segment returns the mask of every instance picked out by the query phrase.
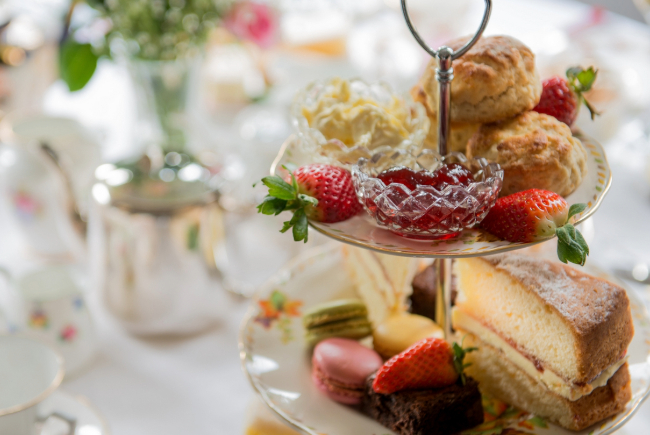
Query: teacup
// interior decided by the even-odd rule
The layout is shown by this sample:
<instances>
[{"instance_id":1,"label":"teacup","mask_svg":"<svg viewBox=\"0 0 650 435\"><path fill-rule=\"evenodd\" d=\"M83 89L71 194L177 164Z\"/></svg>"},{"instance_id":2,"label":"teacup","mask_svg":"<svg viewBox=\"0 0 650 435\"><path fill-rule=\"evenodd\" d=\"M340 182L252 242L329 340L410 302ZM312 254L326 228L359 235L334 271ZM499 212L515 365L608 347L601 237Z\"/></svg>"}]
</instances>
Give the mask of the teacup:
<instances>
[{"instance_id":1,"label":"teacup","mask_svg":"<svg viewBox=\"0 0 650 435\"><path fill-rule=\"evenodd\" d=\"M61 356L51 348L39 342L15 336L0 336L0 383L1 387L0 402L0 433L15 435L35 435L39 433L38 428L39 423L48 418L53 417L61 419L68 424L69 435L73 435L75 431L75 421L60 413L55 412L48 416L40 416L38 410L39 404L58 388L64 377L63 361Z\"/></svg>"},{"instance_id":2,"label":"teacup","mask_svg":"<svg viewBox=\"0 0 650 435\"><path fill-rule=\"evenodd\" d=\"M12 113L4 117L0 125L0 170L4 179L2 193L31 252L51 258L82 258L85 250L85 226L84 219L93 172L100 160L100 152L98 143L89 131L75 120L36 113Z\"/></svg>"},{"instance_id":3,"label":"teacup","mask_svg":"<svg viewBox=\"0 0 650 435\"><path fill-rule=\"evenodd\" d=\"M64 358L66 372L69 376L73 376L90 362L96 350L95 336L91 318L82 291L74 280L68 268L62 265L54 265L37 269L22 276L17 280L9 278L11 286L1 293L5 300L9 294L12 301L3 305L6 319L5 328L10 332L14 332L21 336L40 341L54 348L61 353ZM0 268L0 272L10 277L5 270Z\"/></svg>"}]
</instances>

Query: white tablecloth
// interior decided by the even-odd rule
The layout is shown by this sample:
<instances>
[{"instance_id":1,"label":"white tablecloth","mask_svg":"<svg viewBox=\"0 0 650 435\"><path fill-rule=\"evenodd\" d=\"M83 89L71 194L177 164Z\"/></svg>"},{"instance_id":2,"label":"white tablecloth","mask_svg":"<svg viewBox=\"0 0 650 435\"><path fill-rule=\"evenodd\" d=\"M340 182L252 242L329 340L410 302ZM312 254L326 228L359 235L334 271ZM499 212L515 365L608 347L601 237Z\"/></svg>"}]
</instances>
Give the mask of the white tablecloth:
<instances>
[{"instance_id":1,"label":"white tablecloth","mask_svg":"<svg viewBox=\"0 0 650 435\"><path fill-rule=\"evenodd\" d=\"M223 302L229 314L217 328L201 335L183 339L139 339L128 335L95 304L94 309L100 350L96 359L86 372L65 382L64 389L88 397L104 415L115 435L239 434L243 433L245 409L253 398L253 393L241 371L237 346L238 328L248 302L223 293ZM590 260L606 268L629 267L635 259L650 262L650 232L647 227L650 214L650 185L644 177L647 142L642 121L633 121L633 116L641 114L650 100L638 100L640 91L628 90L625 83L648 74L635 55L616 65L627 74L623 83L614 69L607 72L624 102L604 116L596 136L606 144L612 161L614 181L611 191L593 221L594 236ZM607 58L613 65L622 58L621 49L636 41L641 58L650 59L650 32L643 25L615 16L606 16L605 21L593 28L588 7L569 2L551 1L498 0L487 34L505 33L517 36L536 50L544 71L559 70L584 60L568 57L560 52L591 31L595 35L597 47L583 43L580 56ZM119 67L104 61L86 91L69 95L59 82L51 89L46 106L49 110L74 116L103 135L106 159L115 159L132 144L134 111L126 73ZM249 214L240 222L232 245L240 248L234 272L257 285L302 248L291 244L289 236L278 237L278 223ZM5 212L0 214L0 262L16 270L27 268L33 260L23 253L20 237L12 228ZM315 66L303 65L298 79L276 85L286 96L317 75L354 75L357 71L349 62L338 60ZM646 434L650 425L650 403L646 403L620 434ZM453 30L468 34L476 25L471 13L464 24ZM557 30L570 30L571 38L567 39ZM236 131L230 136L222 140L236 141ZM636 287L642 293L648 288Z\"/></svg>"}]
</instances>

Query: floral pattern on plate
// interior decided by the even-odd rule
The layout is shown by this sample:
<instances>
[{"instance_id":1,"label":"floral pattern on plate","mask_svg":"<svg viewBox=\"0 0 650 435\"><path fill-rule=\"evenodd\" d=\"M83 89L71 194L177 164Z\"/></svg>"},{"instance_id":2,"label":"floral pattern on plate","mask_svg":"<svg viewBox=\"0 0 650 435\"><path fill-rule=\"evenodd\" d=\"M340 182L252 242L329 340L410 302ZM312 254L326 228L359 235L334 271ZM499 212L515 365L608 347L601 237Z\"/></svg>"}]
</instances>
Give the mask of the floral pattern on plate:
<instances>
[{"instance_id":1,"label":"floral pattern on plate","mask_svg":"<svg viewBox=\"0 0 650 435\"><path fill-rule=\"evenodd\" d=\"M255 322L259 323L266 329L270 329L273 325L277 323L277 329L282 332L282 336L281 340L285 344L294 339L291 317L300 317L300 308L303 303L299 300L291 300L282 292L278 290L274 290L266 300L259 300L258 304L260 308L260 312L255 316Z\"/></svg>"},{"instance_id":2,"label":"floral pattern on plate","mask_svg":"<svg viewBox=\"0 0 650 435\"><path fill-rule=\"evenodd\" d=\"M424 257L466 257L479 256L518 249L534 244L515 243L502 240L478 228L466 229L456 237L447 240L429 241L420 241L401 237L377 225L371 217L364 212L344 222L329 224L310 221L310 225L319 232L339 241L381 252L386 252L396 255ZM610 169L602 146L592 138L582 134L578 135L587 151L587 174L578 189L566 198L569 203L587 203L587 208L577 216L577 222L583 222L596 211L610 187L612 178ZM281 175L284 170L282 166L292 168L312 162L310 157L304 154L297 145L295 136L291 136L283 145L270 171Z\"/></svg>"},{"instance_id":3,"label":"floral pattern on plate","mask_svg":"<svg viewBox=\"0 0 650 435\"><path fill-rule=\"evenodd\" d=\"M303 338L304 328L298 316L287 316L286 327L291 328L294 340L283 342L283 333L276 328L260 327L259 316L264 313L259 302L269 303L278 292L289 301L301 301L306 308L330 300L356 296L344 269L340 245L331 245L317 248L295 259L273 277L260 291L257 298L251 305L240 330L240 355L244 370L256 392L274 412L295 428L309 435L384 435L392 433L375 421L350 408L327 399L312 385L309 349ZM471 430L463 432L464 435L608 435L621 427L632 415L643 400L650 392L650 366L647 361L650 354L650 320L643 304L636 294L628 289L636 333L628 350L633 396L624 411L583 431L574 432L563 429L541 418L516 409L499 400L484 398L485 423Z\"/></svg>"}]
</instances>

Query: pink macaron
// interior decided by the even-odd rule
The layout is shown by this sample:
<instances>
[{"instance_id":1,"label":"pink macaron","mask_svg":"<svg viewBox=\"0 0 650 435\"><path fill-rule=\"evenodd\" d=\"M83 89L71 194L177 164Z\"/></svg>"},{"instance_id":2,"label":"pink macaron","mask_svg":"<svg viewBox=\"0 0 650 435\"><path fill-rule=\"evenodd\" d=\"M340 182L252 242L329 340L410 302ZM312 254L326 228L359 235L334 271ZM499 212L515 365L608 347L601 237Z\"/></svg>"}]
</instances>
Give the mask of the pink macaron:
<instances>
[{"instance_id":1,"label":"pink macaron","mask_svg":"<svg viewBox=\"0 0 650 435\"><path fill-rule=\"evenodd\" d=\"M333 400L343 404L354 405L360 403L363 393L366 378L371 374L377 371L383 364L382 359L377 352L364 346L353 340L342 338L331 338L322 341L314 348L312 360L312 379L317 388Z\"/></svg>"}]
</instances>

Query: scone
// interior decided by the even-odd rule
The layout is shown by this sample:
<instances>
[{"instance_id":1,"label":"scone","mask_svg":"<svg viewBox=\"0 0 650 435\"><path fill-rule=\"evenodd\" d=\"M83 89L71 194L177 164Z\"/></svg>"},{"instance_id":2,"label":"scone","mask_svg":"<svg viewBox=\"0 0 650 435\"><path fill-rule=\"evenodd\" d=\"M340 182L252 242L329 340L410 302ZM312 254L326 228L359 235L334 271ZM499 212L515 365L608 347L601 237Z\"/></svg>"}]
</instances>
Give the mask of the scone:
<instances>
[{"instance_id":1,"label":"scone","mask_svg":"<svg viewBox=\"0 0 650 435\"><path fill-rule=\"evenodd\" d=\"M482 125L468 143L467 154L468 159L477 158L485 158L489 161L498 163L504 171L503 186L500 195L503 196L533 188L548 190L566 197L579 186L587 172L587 153L580 140L574 137L567 125L550 116L530 111L503 122Z\"/></svg>"},{"instance_id":2,"label":"scone","mask_svg":"<svg viewBox=\"0 0 650 435\"><path fill-rule=\"evenodd\" d=\"M541 97L542 85L535 64L534 54L528 47L514 38L506 36L482 37L464 56L453 62L454 78L451 85L451 122L456 123L473 124L490 123L509 118L535 107ZM431 129L435 130L438 104L438 83L435 78L436 60L432 59L428 65L418 85L411 92L416 100L421 102L424 94L427 108L432 119ZM447 45L455 50L460 49L469 38L466 37L451 41Z\"/></svg>"},{"instance_id":3,"label":"scone","mask_svg":"<svg viewBox=\"0 0 650 435\"><path fill-rule=\"evenodd\" d=\"M459 292L452 314L453 327L466 337L465 345L477 346L479 350L468 355L468 374L478 380L481 389L515 406L544 417L568 429L579 430L621 411L631 397L630 381L626 353L634 332L628 297L622 288L563 264L521 255L503 254L481 258L461 259L456 262Z\"/></svg>"}]
</instances>

